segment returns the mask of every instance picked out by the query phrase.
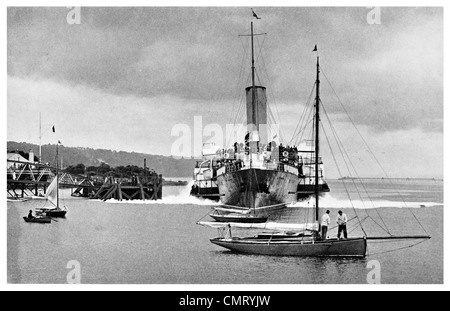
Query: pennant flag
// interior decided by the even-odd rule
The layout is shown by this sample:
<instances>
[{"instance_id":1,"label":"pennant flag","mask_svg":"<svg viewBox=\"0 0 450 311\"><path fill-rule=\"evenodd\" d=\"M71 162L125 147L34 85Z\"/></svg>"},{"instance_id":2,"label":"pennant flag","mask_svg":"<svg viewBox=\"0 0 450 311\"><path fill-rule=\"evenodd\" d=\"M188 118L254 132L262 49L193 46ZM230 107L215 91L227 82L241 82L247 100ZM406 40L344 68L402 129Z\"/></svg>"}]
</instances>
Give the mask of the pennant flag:
<instances>
[{"instance_id":1,"label":"pennant flag","mask_svg":"<svg viewBox=\"0 0 450 311\"><path fill-rule=\"evenodd\" d=\"M261 18L257 16L257 14L252 10L254 9L251 9L254 17L257 19L261 19Z\"/></svg>"},{"instance_id":2,"label":"pennant flag","mask_svg":"<svg viewBox=\"0 0 450 311\"><path fill-rule=\"evenodd\" d=\"M55 133L55 126L53 126L52 129L53 133Z\"/></svg>"},{"instance_id":3,"label":"pennant flag","mask_svg":"<svg viewBox=\"0 0 450 311\"><path fill-rule=\"evenodd\" d=\"M317 50L317 45L315 45L313 52L316 52Z\"/></svg>"}]
</instances>

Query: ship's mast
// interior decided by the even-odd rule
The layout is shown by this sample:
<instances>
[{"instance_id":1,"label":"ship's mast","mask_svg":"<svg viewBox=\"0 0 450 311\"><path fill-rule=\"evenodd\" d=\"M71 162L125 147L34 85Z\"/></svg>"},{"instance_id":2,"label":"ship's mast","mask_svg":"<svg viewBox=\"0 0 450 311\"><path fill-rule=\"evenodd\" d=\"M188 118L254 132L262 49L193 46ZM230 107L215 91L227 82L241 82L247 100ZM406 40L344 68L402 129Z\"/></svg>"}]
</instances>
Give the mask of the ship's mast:
<instances>
[{"instance_id":1,"label":"ship's mast","mask_svg":"<svg viewBox=\"0 0 450 311\"><path fill-rule=\"evenodd\" d=\"M314 186L315 191L316 211L315 216L317 221L319 221L319 148L319 129L320 129L319 125L320 119L319 115L320 99L320 82L319 75L320 71L319 60L319 56L317 56L317 67L316 84L315 115L315 188Z\"/></svg>"},{"instance_id":2,"label":"ship's mast","mask_svg":"<svg viewBox=\"0 0 450 311\"><path fill-rule=\"evenodd\" d=\"M255 76L255 70L254 49L254 37L253 26L253 22L251 22L251 37L252 57L252 107L252 118L255 123L256 130L259 132L259 123L257 117L257 108L256 101Z\"/></svg>"},{"instance_id":3,"label":"ship's mast","mask_svg":"<svg viewBox=\"0 0 450 311\"><path fill-rule=\"evenodd\" d=\"M252 104L252 118L255 123L256 129L259 130L258 121L256 120L255 95L255 73L254 50L254 41L253 22L251 22L251 36L252 58ZM249 176L249 183L250 191L248 192L250 197L250 208L252 208L255 215L256 216L254 192L253 187L253 176ZM250 168L249 173L250 175L253 172L252 167L252 159L253 137L253 129L249 136L249 141L251 137L251 141L249 143Z\"/></svg>"}]
</instances>

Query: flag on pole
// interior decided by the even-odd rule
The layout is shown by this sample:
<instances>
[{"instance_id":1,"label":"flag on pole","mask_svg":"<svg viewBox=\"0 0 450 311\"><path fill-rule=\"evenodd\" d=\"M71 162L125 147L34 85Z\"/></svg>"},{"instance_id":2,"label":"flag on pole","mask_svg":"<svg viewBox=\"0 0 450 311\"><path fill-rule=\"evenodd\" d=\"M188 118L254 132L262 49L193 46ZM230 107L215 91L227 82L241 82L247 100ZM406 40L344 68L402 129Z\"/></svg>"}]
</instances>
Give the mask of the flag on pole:
<instances>
[{"instance_id":1,"label":"flag on pole","mask_svg":"<svg viewBox=\"0 0 450 311\"><path fill-rule=\"evenodd\" d=\"M254 9L251 9L252 11L253 16L257 19L261 19L261 18L257 16L257 14L252 10Z\"/></svg>"}]
</instances>

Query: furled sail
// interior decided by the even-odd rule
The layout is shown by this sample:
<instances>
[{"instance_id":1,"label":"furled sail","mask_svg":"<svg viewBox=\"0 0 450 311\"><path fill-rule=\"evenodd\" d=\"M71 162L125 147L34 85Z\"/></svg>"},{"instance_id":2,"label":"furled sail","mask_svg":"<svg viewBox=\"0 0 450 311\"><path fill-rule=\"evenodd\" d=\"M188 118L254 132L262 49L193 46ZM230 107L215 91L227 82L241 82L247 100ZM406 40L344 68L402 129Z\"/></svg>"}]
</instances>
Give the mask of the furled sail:
<instances>
[{"instance_id":1,"label":"furled sail","mask_svg":"<svg viewBox=\"0 0 450 311\"><path fill-rule=\"evenodd\" d=\"M245 214L249 214L251 210L249 209L245 210L239 209L226 208L216 207L213 209L216 211L220 211L232 213Z\"/></svg>"},{"instance_id":2,"label":"furled sail","mask_svg":"<svg viewBox=\"0 0 450 311\"><path fill-rule=\"evenodd\" d=\"M236 228L260 229L276 231L292 231L296 232L311 231L319 231L319 223L308 223L304 224L292 223L279 223L275 222L257 223L234 223L230 222L226 223L222 222L198 222L197 224L208 227L217 229L229 227Z\"/></svg>"}]
</instances>

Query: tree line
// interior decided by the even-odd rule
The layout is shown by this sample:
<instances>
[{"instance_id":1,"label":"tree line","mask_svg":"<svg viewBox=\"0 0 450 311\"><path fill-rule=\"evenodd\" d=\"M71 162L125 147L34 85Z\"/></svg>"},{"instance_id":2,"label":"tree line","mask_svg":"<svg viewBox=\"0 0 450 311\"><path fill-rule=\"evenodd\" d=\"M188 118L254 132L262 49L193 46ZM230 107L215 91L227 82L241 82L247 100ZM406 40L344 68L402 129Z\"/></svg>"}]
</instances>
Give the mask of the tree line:
<instances>
[{"instance_id":1,"label":"tree line","mask_svg":"<svg viewBox=\"0 0 450 311\"><path fill-rule=\"evenodd\" d=\"M145 168L134 165L112 167L106 163L102 163L98 166L86 166L81 163L76 165L71 165L65 168L64 171L71 174L90 176L102 176L100 177L112 176L118 178L131 178L134 176L141 176L147 174L153 175L157 173L153 169Z\"/></svg>"}]
</instances>

